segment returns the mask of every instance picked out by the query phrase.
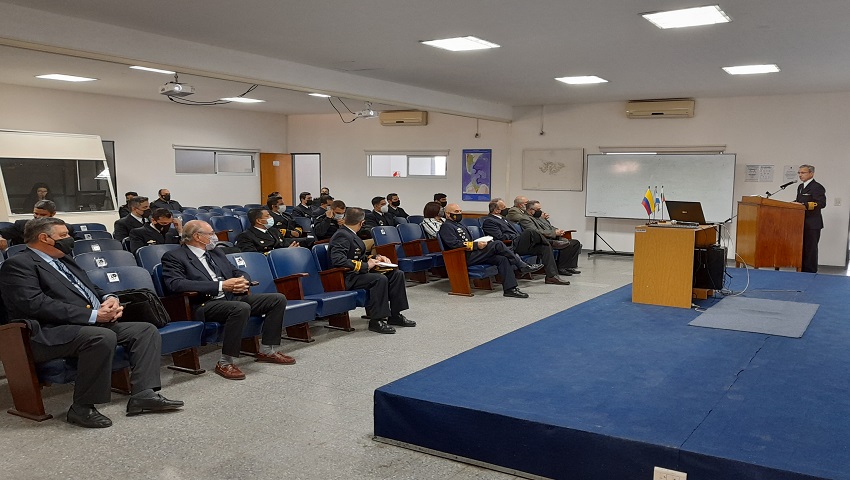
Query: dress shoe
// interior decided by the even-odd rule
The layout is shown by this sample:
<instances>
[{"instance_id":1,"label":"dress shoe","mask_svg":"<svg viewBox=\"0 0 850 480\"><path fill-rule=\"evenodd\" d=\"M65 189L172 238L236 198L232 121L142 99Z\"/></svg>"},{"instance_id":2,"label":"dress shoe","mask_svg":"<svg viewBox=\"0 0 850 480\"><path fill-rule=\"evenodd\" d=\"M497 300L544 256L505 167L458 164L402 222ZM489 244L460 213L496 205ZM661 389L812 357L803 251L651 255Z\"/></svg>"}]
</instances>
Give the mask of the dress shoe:
<instances>
[{"instance_id":1,"label":"dress shoe","mask_svg":"<svg viewBox=\"0 0 850 480\"><path fill-rule=\"evenodd\" d=\"M520 267L520 272L525 274L526 273L530 273L538 270L544 267L544 265L540 264L523 264L525 265Z\"/></svg>"},{"instance_id":2,"label":"dress shoe","mask_svg":"<svg viewBox=\"0 0 850 480\"><path fill-rule=\"evenodd\" d=\"M381 319L370 319L369 324L368 330L384 334L393 334L397 332L392 326L388 325L386 321Z\"/></svg>"},{"instance_id":3,"label":"dress shoe","mask_svg":"<svg viewBox=\"0 0 850 480\"><path fill-rule=\"evenodd\" d=\"M545 280L545 284L566 285L570 285L570 281L564 281L557 277L546 277Z\"/></svg>"},{"instance_id":4,"label":"dress shoe","mask_svg":"<svg viewBox=\"0 0 850 480\"><path fill-rule=\"evenodd\" d=\"M567 271L571 273L576 275L581 273L581 271L580 271L575 268L568 268Z\"/></svg>"},{"instance_id":5,"label":"dress shoe","mask_svg":"<svg viewBox=\"0 0 850 480\"><path fill-rule=\"evenodd\" d=\"M387 322L390 325L406 327L415 327L417 322L407 319L403 314L399 314L394 317L390 317Z\"/></svg>"},{"instance_id":6,"label":"dress shoe","mask_svg":"<svg viewBox=\"0 0 850 480\"><path fill-rule=\"evenodd\" d=\"M521 291L516 287L513 288L505 291L504 290L503 296L507 297L520 298L527 298L530 296L529 295Z\"/></svg>"},{"instance_id":7,"label":"dress shoe","mask_svg":"<svg viewBox=\"0 0 850 480\"><path fill-rule=\"evenodd\" d=\"M178 409L184 406L184 402L177 400L170 400L157 393L155 396L148 398L134 398L132 397L128 400L126 416L131 416L149 412L154 412L174 410Z\"/></svg>"},{"instance_id":8,"label":"dress shoe","mask_svg":"<svg viewBox=\"0 0 850 480\"><path fill-rule=\"evenodd\" d=\"M93 406L78 406L72 405L67 412L67 419L68 423L87 428L106 428L112 426L112 421L107 417L102 414Z\"/></svg>"},{"instance_id":9,"label":"dress shoe","mask_svg":"<svg viewBox=\"0 0 850 480\"><path fill-rule=\"evenodd\" d=\"M257 353L255 357L255 362L275 363L276 364L291 365L296 363L296 360L294 358L284 354L280 352L274 352L276 353L270 354Z\"/></svg>"},{"instance_id":10,"label":"dress shoe","mask_svg":"<svg viewBox=\"0 0 850 480\"><path fill-rule=\"evenodd\" d=\"M559 269L559 275L567 276L571 276L573 274L568 270L570 269Z\"/></svg>"},{"instance_id":11,"label":"dress shoe","mask_svg":"<svg viewBox=\"0 0 850 480\"><path fill-rule=\"evenodd\" d=\"M241 380L245 379L245 375L239 368L232 364L225 364L217 363L215 367L215 373L229 380Z\"/></svg>"}]
</instances>

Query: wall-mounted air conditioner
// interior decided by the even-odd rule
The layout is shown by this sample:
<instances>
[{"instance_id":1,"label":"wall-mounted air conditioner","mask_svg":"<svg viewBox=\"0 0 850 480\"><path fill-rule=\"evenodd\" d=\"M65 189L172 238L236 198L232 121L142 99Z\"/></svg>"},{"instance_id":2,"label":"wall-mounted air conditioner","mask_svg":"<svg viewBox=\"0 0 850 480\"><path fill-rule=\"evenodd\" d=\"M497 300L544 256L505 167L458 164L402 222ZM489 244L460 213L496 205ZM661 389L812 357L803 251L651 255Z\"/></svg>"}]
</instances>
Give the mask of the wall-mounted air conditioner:
<instances>
[{"instance_id":1,"label":"wall-mounted air conditioner","mask_svg":"<svg viewBox=\"0 0 850 480\"><path fill-rule=\"evenodd\" d=\"M656 100L638 100L626 102L626 116L629 118L690 118L694 116L695 101L692 99L660 99Z\"/></svg>"},{"instance_id":2,"label":"wall-mounted air conditioner","mask_svg":"<svg viewBox=\"0 0 850 480\"><path fill-rule=\"evenodd\" d=\"M386 111L380 112L379 117L381 125L386 126L422 126L428 124L428 111L400 111Z\"/></svg>"}]
</instances>

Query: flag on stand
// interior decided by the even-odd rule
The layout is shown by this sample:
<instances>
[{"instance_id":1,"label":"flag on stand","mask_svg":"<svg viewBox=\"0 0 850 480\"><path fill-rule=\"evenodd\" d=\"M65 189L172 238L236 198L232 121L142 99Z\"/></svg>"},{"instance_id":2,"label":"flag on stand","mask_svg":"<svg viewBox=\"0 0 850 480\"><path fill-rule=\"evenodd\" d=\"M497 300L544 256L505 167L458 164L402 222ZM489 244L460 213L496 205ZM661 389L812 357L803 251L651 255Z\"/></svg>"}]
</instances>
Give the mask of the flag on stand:
<instances>
[{"instance_id":1,"label":"flag on stand","mask_svg":"<svg viewBox=\"0 0 850 480\"><path fill-rule=\"evenodd\" d=\"M655 205L652 193L649 187L648 187L646 192L641 202L645 209L648 216L655 211Z\"/></svg>"},{"instance_id":2,"label":"flag on stand","mask_svg":"<svg viewBox=\"0 0 850 480\"><path fill-rule=\"evenodd\" d=\"M664 212L663 214L664 205L666 201L663 190L663 184L661 187L661 204L659 208L661 212L661 219L663 222L664 218Z\"/></svg>"},{"instance_id":3,"label":"flag on stand","mask_svg":"<svg viewBox=\"0 0 850 480\"><path fill-rule=\"evenodd\" d=\"M660 197L658 191L658 187L656 186L654 190L654 197L655 211L658 212L661 210L661 202Z\"/></svg>"}]
</instances>

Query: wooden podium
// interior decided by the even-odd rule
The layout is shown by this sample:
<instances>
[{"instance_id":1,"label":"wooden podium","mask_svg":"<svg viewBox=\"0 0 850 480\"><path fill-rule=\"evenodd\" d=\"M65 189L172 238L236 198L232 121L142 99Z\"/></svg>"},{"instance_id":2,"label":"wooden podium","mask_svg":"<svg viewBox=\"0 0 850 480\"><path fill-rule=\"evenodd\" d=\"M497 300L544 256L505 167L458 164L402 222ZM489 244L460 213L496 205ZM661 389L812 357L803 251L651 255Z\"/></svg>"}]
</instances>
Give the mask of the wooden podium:
<instances>
[{"instance_id":1,"label":"wooden podium","mask_svg":"<svg viewBox=\"0 0 850 480\"><path fill-rule=\"evenodd\" d=\"M704 225L697 228L676 228L647 225L635 226L634 266L633 275L632 302L686 308L691 308L694 292L693 283L694 248L713 246L717 240L717 231L714 226Z\"/></svg>"},{"instance_id":2,"label":"wooden podium","mask_svg":"<svg viewBox=\"0 0 850 480\"><path fill-rule=\"evenodd\" d=\"M738 212L736 242L737 253L741 258L736 257L736 266L740 265L741 260L753 268L766 267L780 268L785 267L793 267L800 272L802 261L802 240L804 227L805 207L800 204L753 196L745 196L738 203Z\"/></svg>"}]
</instances>

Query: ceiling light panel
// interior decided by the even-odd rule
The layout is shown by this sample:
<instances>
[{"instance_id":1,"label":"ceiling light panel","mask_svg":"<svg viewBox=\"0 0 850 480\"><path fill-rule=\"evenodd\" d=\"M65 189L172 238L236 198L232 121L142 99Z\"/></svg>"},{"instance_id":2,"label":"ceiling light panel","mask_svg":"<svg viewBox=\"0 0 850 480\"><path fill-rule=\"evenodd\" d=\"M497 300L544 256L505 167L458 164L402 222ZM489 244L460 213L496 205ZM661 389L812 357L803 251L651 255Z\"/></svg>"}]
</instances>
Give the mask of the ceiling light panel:
<instances>
[{"instance_id":1,"label":"ceiling light panel","mask_svg":"<svg viewBox=\"0 0 850 480\"><path fill-rule=\"evenodd\" d=\"M173 75L176 72L167 70L148 67L140 66L130 66L131 69L144 71L156 73Z\"/></svg>"},{"instance_id":2,"label":"ceiling light panel","mask_svg":"<svg viewBox=\"0 0 850 480\"><path fill-rule=\"evenodd\" d=\"M566 84L575 85L590 84L607 83L608 81L604 79L597 76L574 76L572 77L559 77L555 79Z\"/></svg>"},{"instance_id":3,"label":"ceiling light panel","mask_svg":"<svg viewBox=\"0 0 850 480\"><path fill-rule=\"evenodd\" d=\"M85 77L76 76L61 74L52 74L39 75L35 78L54 80L64 81L71 82L82 82L95 81L98 79Z\"/></svg>"},{"instance_id":4,"label":"ceiling light panel","mask_svg":"<svg viewBox=\"0 0 850 480\"><path fill-rule=\"evenodd\" d=\"M226 98L222 98L219 100L240 103L262 103L266 100L257 99L242 97L228 97Z\"/></svg>"},{"instance_id":5,"label":"ceiling light panel","mask_svg":"<svg viewBox=\"0 0 850 480\"><path fill-rule=\"evenodd\" d=\"M426 41L422 41L423 44L451 51L465 51L498 48L501 46L500 45L472 36L467 36L465 37L459 37Z\"/></svg>"},{"instance_id":6,"label":"ceiling light panel","mask_svg":"<svg viewBox=\"0 0 850 480\"><path fill-rule=\"evenodd\" d=\"M329 98L332 96L330 95L319 93L310 93L307 95L322 98Z\"/></svg>"},{"instance_id":7,"label":"ceiling light panel","mask_svg":"<svg viewBox=\"0 0 850 480\"><path fill-rule=\"evenodd\" d=\"M737 66L723 67L724 71L731 75L746 75L753 74L774 73L780 71L776 64L766 64L764 65L749 65Z\"/></svg>"},{"instance_id":8,"label":"ceiling light panel","mask_svg":"<svg viewBox=\"0 0 850 480\"><path fill-rule=\"evenodd\" d=\"M647 20L662 29L690 27L694 26L707 25L730 22L731 18L716 5L707 6L641 14Z\"/></svg>"}]
</instances>

